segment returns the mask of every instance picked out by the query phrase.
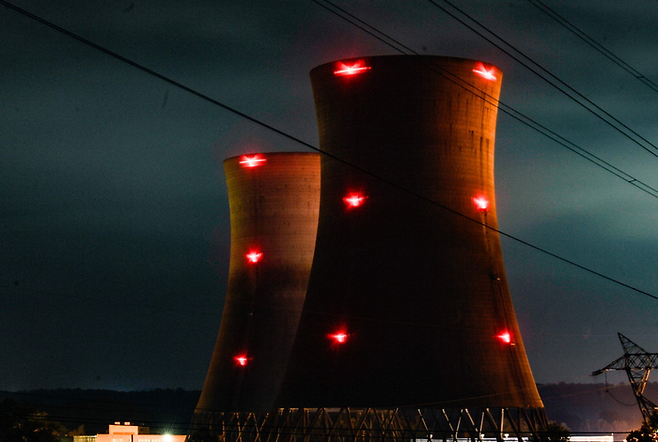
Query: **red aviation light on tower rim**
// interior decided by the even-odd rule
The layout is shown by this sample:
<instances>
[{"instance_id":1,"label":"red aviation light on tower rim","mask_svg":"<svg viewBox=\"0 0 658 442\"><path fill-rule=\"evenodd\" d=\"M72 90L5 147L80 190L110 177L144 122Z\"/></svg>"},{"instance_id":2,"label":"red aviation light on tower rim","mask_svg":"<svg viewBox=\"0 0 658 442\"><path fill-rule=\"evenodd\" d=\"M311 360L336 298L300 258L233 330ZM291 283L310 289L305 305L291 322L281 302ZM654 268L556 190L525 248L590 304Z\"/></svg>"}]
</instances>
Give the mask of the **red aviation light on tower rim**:
<instances>
[{"instance_id":1,"label":"red aviation light on tower rim","mask_svg":"<svg viewBox=\"0 0 658 442\"><path fill-rule=\"evenodd\" d=\"M363 73L371 69L371 67L366 65L365 60L354 60L356 61L344 62L341 61L336 63L336 68L333 73L336 76L351 76Z\"/></svg>"},{"instance_id":2,"label":"red aviation light on tower rim","mask_svg":"<svg viewBox=\"0 0 658 442\"><path fill-rule=\"evenodd\" d=\"M511 334L508 330L504 330L499 334L495 337L503 344L508 345L515 345L515 343Z\"/></svg>"},{"instance_id":3,"label":"red aviation light on tower rim","mask_svg":"<svg viewBox=\"0 0 658 442\"><path fill-rule=\"evenodd\" d=\"M494 74L495 74L495 68L492 67L489 69L486 68L483 63L478 63L477 67L472 71L477 74L481 77L485 79L490 81L494 81L498 79L497 78Z\"/></svg>"},{"instance_id":4,"label":"red aviation light on tower rim","mask_svg":"<svg viewBox=\"0 0 658 442\"><path fill-rule=\"evenodd\" d=\"M254 155L245 155L240 158L239 164L246 168L251 168L263 165L267 160L260 155L256 154Z\"/></svg>"},{"instance_id":5,"label":"red aviation light on tower rim","mask_svg":"<svg viewBox=\"0 0 658 442\"><path fill-rule=\"evenodd\" d=\"M258 250L252 249L245 256L248 262L253 264L257 263L261 261L263 257L263 253Z\"/></svg>"},{"instance_id":6,"label":"red aviation light on tower rim","mask_svg":"<svg viewBox=\"0 0 658 442\"><path fill-rule=\"evenodd\" d=\"M348 209L356 208L362 206L367 198L367 196L360 192L351 192L343 198L343 201L346 205Z\"/></svg>"},{"instance_id":7,"label":"red aviation light on tower rim","mask_svg":"<svg viewBox=\"0 0 658 442\"><path fill-rule=\"evenodd\" d=\"M488 211L489 205L489 200L483 195L478 195L472 199L478 210L484 212Z\"/></svg>"}]
</instances>

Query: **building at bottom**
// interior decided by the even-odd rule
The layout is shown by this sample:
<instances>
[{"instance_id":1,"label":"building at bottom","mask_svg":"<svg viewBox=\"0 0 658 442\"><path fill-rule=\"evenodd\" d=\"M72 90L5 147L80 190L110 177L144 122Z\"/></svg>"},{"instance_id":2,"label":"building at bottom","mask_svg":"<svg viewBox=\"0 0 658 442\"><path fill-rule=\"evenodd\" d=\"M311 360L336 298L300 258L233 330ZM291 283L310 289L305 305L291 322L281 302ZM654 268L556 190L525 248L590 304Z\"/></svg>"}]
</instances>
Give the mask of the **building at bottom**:
<instances>
[{"instance_id":1,"label":"building at bottom","mask_svg":"<svg viewBox=\"0 0 658 442\"><path fill-rule=\"evenodd\" d=\"M108 433L89 436L73 436L73 442L184 442L187 435L155 434L150 434L147 432L140 433L140 427L129 422L122 423L116 421L113 425L109 425Z\"/></svg>"}]
</instances>

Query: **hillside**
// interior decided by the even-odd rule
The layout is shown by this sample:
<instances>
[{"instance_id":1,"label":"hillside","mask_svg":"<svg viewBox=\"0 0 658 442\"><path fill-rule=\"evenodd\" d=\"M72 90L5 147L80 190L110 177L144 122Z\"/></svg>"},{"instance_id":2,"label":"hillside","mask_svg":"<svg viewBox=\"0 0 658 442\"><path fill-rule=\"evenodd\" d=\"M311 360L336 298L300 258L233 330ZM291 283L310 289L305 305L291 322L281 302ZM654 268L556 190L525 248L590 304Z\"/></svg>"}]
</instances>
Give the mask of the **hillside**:
<instances>
[{"instance_id":1,"label":"hillside","mask_svg":"<svg viewBox=\"0 0 658 442\"><path fill-rule=\"evenodd\" d=\"M107 431L107 425L116 421L129 422L149 427L153 433L165 433L186 434L200 392L177 389L163 389L125 392L102 390L57 389L0 393L0 400L8 398L20 402L36 404L40 410L48 413L50 418L60 422L68 429L74 430L82 426L84 434L94 434ZM641 416L630 387L626 383L607 387L603 384L558 383L538 386L550 419L566 425L575 433L625 433L640 426ZM658 397L658 383L650 383L645 394L652 399Z\"/></svg>"}]
</instances>

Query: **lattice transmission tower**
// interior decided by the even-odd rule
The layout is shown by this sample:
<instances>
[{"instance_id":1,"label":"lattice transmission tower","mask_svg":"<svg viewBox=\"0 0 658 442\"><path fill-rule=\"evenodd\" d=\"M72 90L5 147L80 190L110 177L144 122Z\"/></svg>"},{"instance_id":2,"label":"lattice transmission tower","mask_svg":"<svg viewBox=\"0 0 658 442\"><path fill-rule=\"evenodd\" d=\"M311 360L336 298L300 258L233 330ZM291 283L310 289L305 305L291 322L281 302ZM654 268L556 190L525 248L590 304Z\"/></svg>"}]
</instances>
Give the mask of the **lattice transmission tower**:
<instances>
[{"instance_id":1,"label":"lattice transmission tower","mask_svg":"<svg viewBox=\"0 0 658 442\"><path fill-rule=\"evenodd\" d=\"M658 353L650 353L620 333L617 333L624 351L624 355L618 358L603 368L593 372L591 376L596 376L608 371L614 371L622 370L626 372L634 394L645 422L658 408L656 404L643 395L652 369L658 368Z\"/></svg>"}]
</instances>

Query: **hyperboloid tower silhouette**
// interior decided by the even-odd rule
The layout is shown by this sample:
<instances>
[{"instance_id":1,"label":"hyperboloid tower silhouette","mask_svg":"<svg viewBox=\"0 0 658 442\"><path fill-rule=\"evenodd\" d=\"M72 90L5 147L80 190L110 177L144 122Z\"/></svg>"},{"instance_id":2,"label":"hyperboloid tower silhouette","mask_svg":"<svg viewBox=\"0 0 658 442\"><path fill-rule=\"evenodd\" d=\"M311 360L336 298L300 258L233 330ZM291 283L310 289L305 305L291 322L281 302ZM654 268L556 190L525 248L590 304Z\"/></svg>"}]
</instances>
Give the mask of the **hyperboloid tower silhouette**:
<instances>
[{"instance_id":1,"label":"hyperboloid tower silhouette","mask_svg":"<svg viewBox=\"0 0 658 442\"><path fill-rule=\"evenodd\" d=\"M389 440L427 438L481 438L485 432L501 441L506 432L520 437L546 424L546 416L527 359L508 288L499 237L494 184L494 143L502 73L496 66L472 60L430 56L378 56L336 61L316 67L311 73L322 152L320 205L314 255L301 317L295 317L296 332L285 364L275 364L277 376L285 365L285 374L268 384L279 390L270 413L231 405L218 421L222 440L341 440ZM229 359L230 351L217 357Z\"/></svg>"},{"instance_id":2,"label":"hyperboloid tower silhouette","mask_svg":"<svg viewBox=\"0 0 658 442\"><path fill-rule=\"evenodd\" d=\"M224 163L229 198L231 225L231 252L227 293L219 332L211 363L196 411L196 422L211 422L218 413L247 411L252 412L265 412L271 409L283 375L297 326L307 286L315 243L318 217L320 174L320 159L317 153L286 153L244 155L227 159Z\"/></svg>"},{"instance_id":3,"label":"hyperboloid tower silhouette","mask_svg":"<svg viewBox=\"0 0 658 442\"><path fill-rule=\"evenodd\" d=\"M322 150L332 156L322 156L320 215L315 254L304 308L278 404L282 407L396 407L426 403L444 407L543 407L526 356L507 285L499 237L494 188L494 149L497 108L502 72L494 66L470 60L442 57L382 56L329 63L315 68L311 73Z\"/></svg>"}]
</instances>

